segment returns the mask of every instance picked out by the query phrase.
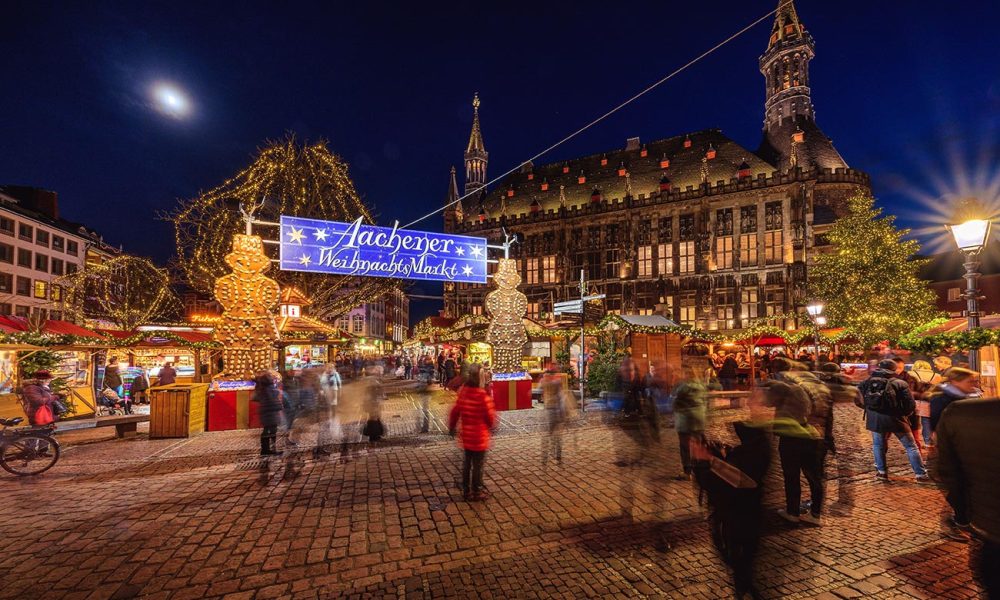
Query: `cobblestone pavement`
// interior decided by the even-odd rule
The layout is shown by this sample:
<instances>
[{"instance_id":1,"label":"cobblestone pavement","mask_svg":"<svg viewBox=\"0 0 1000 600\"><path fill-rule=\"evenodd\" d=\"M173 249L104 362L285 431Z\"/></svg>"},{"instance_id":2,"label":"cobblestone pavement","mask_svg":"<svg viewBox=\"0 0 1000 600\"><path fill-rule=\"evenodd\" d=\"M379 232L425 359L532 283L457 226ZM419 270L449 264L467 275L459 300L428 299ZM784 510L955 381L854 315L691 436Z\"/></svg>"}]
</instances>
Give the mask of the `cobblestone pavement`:
<instances>
[{"instance_id":1,"label":"cobblestone pavement","mask_svg":"<svg viewBox=\"0 0 1000 600\"><path fill-rule=\"evenodd\" d=\"M457 488L461 453L443 432L448 396L442 393L433 399L429 434L418 435L420 403L415 396L396 395L384 407L390 437L377 447L356 446L351 456L314 460L308 451L266 461L256 456L256 431L210 433L186 440L106 440L110 432L90 430L63 434L64 458L52 471L32 480L0 476L0 578L0 598L460 598L568 598L599 597L716 599L730 597L729 576L710 542L705 517L690 483L672 480L679 468L674 431L665 428L662 445L643 466L620 466L626 436L591 413L565 436L563 464L541 464L542 410L507 413L486 464L486 482L492 498L483 503L464 503ZM769 476L758 578L766 598L976 598L980 594L967 569L970 545L944 538L940 524L945 508L940 489L915 484L898 443L889 452L893 483L877 483L871 474L869 442L855 408L837 406L839 457L828 467L830 511L822 528L786 526L773 511L782 505L779 468ZM718 411L711 433L728 439L730 421L747 416L743 410ZM656 550L656 532L662 529L673 544L668 552Z\"/></svg>"}]
</instances>

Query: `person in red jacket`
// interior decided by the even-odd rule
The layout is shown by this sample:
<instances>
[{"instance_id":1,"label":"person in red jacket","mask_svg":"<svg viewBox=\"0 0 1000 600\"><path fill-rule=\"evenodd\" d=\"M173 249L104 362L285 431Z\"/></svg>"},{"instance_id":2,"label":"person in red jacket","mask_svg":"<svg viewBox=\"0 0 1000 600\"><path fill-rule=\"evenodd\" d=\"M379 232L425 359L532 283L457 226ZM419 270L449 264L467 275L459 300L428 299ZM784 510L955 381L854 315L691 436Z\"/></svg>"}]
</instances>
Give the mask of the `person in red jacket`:
<instances>
[{"instance_id":1,"label":"person in red jacket","mask_svg":"<svg viewBox=\"0 0 1000 600\"><path fill-rule=\"evenodd\" d=\"M453 436L460 421L459 441L464 450L463 474L462 485L465 499L471 501L482 501L487 497L482 488L482 470L486 452L490 444L491 432L498 421L492 399L481 386L480 364L474 364L469 367L466 381L459 391L457 401L449 415L449 431Z\"/></svg>"}]
</instances>

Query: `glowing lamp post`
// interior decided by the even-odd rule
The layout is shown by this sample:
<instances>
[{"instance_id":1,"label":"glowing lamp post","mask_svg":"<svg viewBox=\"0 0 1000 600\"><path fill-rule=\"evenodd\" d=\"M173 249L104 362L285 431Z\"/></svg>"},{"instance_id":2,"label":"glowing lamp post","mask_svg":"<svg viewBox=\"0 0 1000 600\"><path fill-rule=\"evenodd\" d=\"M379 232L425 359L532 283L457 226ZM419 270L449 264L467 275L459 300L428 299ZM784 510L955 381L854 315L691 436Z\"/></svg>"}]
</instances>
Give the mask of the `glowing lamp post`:
<instances>
[{"instance_id":1,"label":"glowing lamp post","mask_svg":"<svg viewBox=\"0 0 1000 600\"><path fill-rule=\"evenodd\" d=\"M817 370L819 366L819 344L818 329L820 325L825 325L827 321L825 316L821 316L824 308L823 302L814 301L806 306L807 313L813 323L814 329L815 364L814 366Z\"/></svg>"},{"instance_id":2,"label":"glowing lamp post","mask_svg":"<svg viewBox=\"0 0 1000 600\"><path fill-rule=\"evenodd\" d=\"M964 295L967 302L968 331L980 326L978 307L979 293L977 282L980 276L978 271L979 263L978 256L985 246L989 238L992 223L986 219L970 219L959 224L946 226L952 235L957 246L965 256L965 261L963 265L965 269L964 277L967 283ZM969 352L969 367L973 370L979 370L978 348L971 348Z\"/></svg>"}]
</instances>

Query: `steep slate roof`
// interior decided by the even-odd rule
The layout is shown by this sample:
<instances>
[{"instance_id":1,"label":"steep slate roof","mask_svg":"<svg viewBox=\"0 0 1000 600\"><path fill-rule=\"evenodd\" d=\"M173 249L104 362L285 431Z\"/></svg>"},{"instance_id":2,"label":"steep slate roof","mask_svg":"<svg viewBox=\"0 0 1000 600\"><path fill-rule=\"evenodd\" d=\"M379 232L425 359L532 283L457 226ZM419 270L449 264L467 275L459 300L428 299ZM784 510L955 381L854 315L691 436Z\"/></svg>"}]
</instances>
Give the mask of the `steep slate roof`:
<instances>
[{"instance_id":1,"label":"steep slate roof","mask_svg":"<svg viewBox=\"0 0 1000 600\"><path fill-rule=\"evenodd\" d=\"M805 138L796 148L798 165L806 168L833 169L849 167L846 162L835 148L831 139L823 133L814 121L800 117L795 119L786 119L779 125L772 125L765 133L757 153L762 158L773 164L778 161L780 155L789 151L792 135L800 128Z\"/></svg>"},{"instance_id":2,"label":"steep slate roof","mask_svg":"<svg viewBox=\"0 0 1000 600\"><path fill-rule=\"evenodd\" d=\"M605 200L626 197L626 178L618 175L619 168L623 165L628 170L632 196L647 195L659 192L661 177L666 173L673 190L683 191L688 185L696 189L702 182L702 160L711 146L716 152L716 157L706 161L707 181L711 184L736 178L742 162L748 164L751 178L763 173L769 176L777 168L729 138L716 128L640 144L632 149L620 148L606 152L541 166L527 166L506 178L483 199L468 198L465 202L465 220L476 220L482 205L490 218L500 216L502 208L506 215L528 213L533 200L537 200L542 211L560 208L560 186L565 186L565 207L582 206L590 202L595 187ZM665 156L670 162L668 169L661 169L660 162ZM582 172L587 180L582 184L577 181ZM547 191L540 190L544 181L550 184ZM514 189L514 197L508 197L508 189ZM686 138L691 140L690 147L684 148ZM602 158L608 159L606 165L601 166ZM645 157L640 156L644 147L647 153ZM568 173L562 172L568 164Z\"/></svg>"}]
</instances>

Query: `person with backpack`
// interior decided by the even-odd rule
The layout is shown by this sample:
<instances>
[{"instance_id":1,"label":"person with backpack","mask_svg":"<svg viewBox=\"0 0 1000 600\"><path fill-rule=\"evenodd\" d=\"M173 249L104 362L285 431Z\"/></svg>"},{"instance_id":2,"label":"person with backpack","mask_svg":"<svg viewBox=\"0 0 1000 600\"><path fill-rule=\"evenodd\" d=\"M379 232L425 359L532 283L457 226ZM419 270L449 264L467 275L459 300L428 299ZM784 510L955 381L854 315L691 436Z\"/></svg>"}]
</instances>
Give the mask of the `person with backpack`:
<instances>
[{"instance_id":1,"label":"person with backpack","mask_svg":"<svg viewBox=\"0 0 1000 600\"><path fill-rule=\"evenodd\" d=\"M772 362L772 380L766 384L765 404L775 408L774 432L779 438L778 449L784 483L786 506L778 511L779 516L792 523L803 522L818 526L822 523L821 516L824 499L824 467L827 450L834 450L832 402L829 390L815 375L786 359L778 359ZM801 514L801 476L805 477L810 489L809 513Z\"/></svg>"},{"instance_id":2,"label":"person with backpack","mask_svg":"<svg viewBox=\"0 0 1000 600\"><path fill-rule=\"evenodd\" d=\"M889 481L886 462L887 444L890 435L894 435L904 447L917 483L933 483L928 475L908 422L908 418L915 410L915 404L909 388L905 382L895 377L896 363L889 358L879 362L876 369L872 371L871 376L859 385L865 412L866 428L872 432L874 456L877 480L885 482Z\"/></svg>"}]
</instances>

